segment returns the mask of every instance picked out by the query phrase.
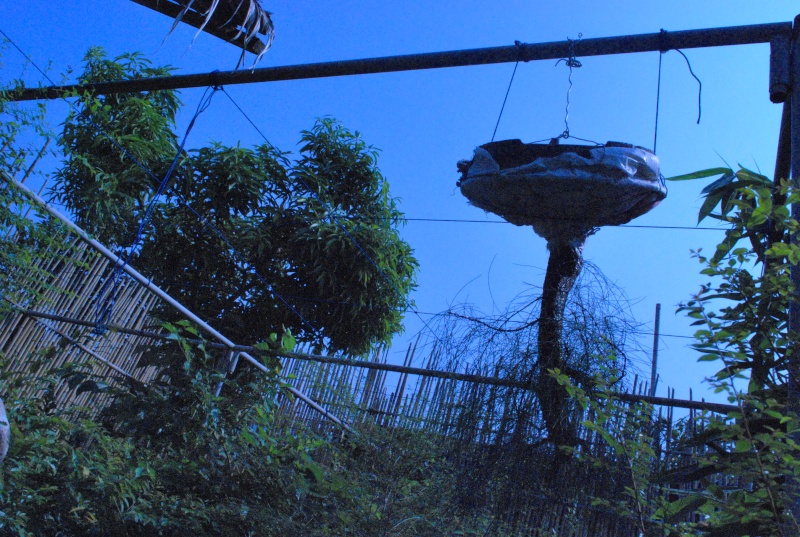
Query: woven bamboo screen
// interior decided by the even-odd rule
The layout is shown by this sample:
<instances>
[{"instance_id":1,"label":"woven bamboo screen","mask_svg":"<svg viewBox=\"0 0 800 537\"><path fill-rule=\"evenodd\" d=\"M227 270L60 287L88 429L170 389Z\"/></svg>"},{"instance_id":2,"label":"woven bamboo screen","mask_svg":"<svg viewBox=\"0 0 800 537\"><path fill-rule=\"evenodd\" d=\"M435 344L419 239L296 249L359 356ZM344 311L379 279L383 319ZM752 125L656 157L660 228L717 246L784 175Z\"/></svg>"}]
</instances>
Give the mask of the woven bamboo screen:
<instances>
[{"instance_id":1,"label":"woven bamboo screen","mask_svg":"<svg viewBox=\"0 0 800 537\"><path fill-rule=\"evenodd\" d=\"M13 307L0 321L0 352L4 358L6 371L18 379L25 379L35 366L41 366L52 372L70 363L82 364L101 379L121 376L101 358L144 383L150 380L156 372L154 368L136 368L141 352L140 345L147 342L145 338L109 331L99 334L88 328L69 323L32 317ZM0 287L8 288L19 287L24 283L31 291L27 296L37 296L21 304L28 310L92 322L95 318L96 298L107 279L112 276L114 268L112 264L93 251L82 241L65 231L63 235L63 249L45 251L26 272L6 274L0 278ZM151 293L127 278L121 278L110 323L133 329L154 328L148 315L157 299ZM79 395L64 382L56 387L55 400L59 406L86 405L99 409L105 404L107 395L85 392ZM23 393L33 395L39 387L33 383L23 387ZM94 356L70 342L70 338L93 352Z\"/></svg>"}]
</instances>

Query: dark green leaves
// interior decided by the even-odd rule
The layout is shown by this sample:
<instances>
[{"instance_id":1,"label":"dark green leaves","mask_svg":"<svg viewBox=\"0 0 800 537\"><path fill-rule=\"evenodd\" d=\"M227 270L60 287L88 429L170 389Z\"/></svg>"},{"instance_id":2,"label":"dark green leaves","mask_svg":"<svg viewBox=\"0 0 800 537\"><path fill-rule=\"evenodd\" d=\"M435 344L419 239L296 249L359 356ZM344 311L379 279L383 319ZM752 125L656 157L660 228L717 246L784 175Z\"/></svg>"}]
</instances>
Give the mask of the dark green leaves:
<instances>
[{"instance_id":1,"label":"dark green leaves","mask_svg":"<svg viewBox=\"0 0 800 537\"><path fill-rule=\"evenodd\" d=\"M717 393L724 393L742 409L727 416L701 416L697 433L684 438L684 449L698 449L697 463L665 473L664 480L672 485L699 483L698 489L664 506L658 514L667 522L677 521L688 512L699 512L707 520L695 528L701 535L718 536L772 535L796 534L800 528L785 517L785 506L791 499L784 488L785 476L799 474L798 449L790 435L795 424L786 413L786 363L797 351L788 332L788 309L794 293L790 277L791 265L800 260L788 236L798 225L789 215L787 204L796 197L787 184L775 185L764 176L742 168L735 173L728 169L717 168L683 176L676 179L691 179L723 175L702 190L706 198L699 215L700 220L709 215L731 225L710 259L696 255L704 266L702 273L714 279L681 308L699 328L693 348L700 353L699 361L717 362L719 369L710 381ZM728 483L733 476L736 481L732 488L724 491L718 483ZM744 237L750 241L748 247L737 246Z\"/></svg>"},{"instance_id":2,"label":"dark green leaves","mask_svg":"<svg viewBox=\"0 0 800 537\"><path fill-rule=\"evenodd\" d=\"M301 150L295 161L268 143L254 148L216 144L183 152L164 195L157 199L135 266L168 289L197 314L208 319L234 339L251 342L286 328L300 339L333 349L360 354L389 339L399 330L408 295L413 287L417 262L396 229L403 219L377 166L377 151L336 121L326 117L301 134ZM82 110L65 122L62 143L68 156L57 177L56 197L76 214L78 222L103 241L116 247L129 247L159 183L177 153L174 119L179 103L173 91L82 98ZM111 62L99 50L89 52L83 81L99 81L165 74L169 70L152 68L140 55L124 55ZM165 318L173 321L173 313L164 311Z\"/></svg>"},{"instance_id":3,"label":"dark green leaves","mask_svg":"<svg viewBox=\"0 0 800 537\"><path fill-rule=\"evenodd\" d=\"M721 177L708 185L700 193L706 197L698 215L698 223L709 216L726 221L729 211L733 209L737 202L745 199L742 195L742 190L746 188L768 188L772 186L772 182L766 177L741 167L736 173L731 168L713 168L666 179L672 181L679 181L699 179L721 175ZM719 206L719 213L715 215L711 213Z\"/></svg>"}]
</instances>

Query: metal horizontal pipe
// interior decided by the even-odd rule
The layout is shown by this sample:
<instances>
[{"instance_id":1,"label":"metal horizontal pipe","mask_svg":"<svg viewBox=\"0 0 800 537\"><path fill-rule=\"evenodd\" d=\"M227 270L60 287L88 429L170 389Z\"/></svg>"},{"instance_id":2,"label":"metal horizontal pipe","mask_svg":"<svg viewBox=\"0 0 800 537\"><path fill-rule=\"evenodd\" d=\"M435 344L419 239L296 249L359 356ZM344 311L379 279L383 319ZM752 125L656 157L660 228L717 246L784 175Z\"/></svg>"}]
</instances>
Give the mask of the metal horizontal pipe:
<instances>
[{"instance_id":1,"label":"metal horizontal pipe","mask_svg":"<svg viewBox=\"0 0 800 537\"><path fill-rule=\"evenodd\" d=\"M171 296L157 286L98 241L90 237L85 231L31 190L4 171L0 171L0 176L12 186L22 192L37 205L62 222L102 255L120 268L133 279L170 305L208 334L218 340L226 347L233 350L237 345ZM299 399L303 401L316 411L348 431L353 432L350 427L300 391L292 387L286 389ZM268 373L272 371L263 364L245 351L239 355L258 369Z\"/></svg>"},{"instance_id":2,"label":"metal horizontal pipe","mask_svg":"<svg viewBox=\"0 0 800 537\"><path fill-rule=\"evenodd\" d=\"M127 93L160 90L319 78L504 63L523 61L552 60L568 57L572 50L576 57L583 57L683 49L766 43L775 35L792 34L792 22L777 23L657 33L518 45L351 60L231 71L181 75L79 85L68 85L8 90L6 98L12 101L51 99L74 96L85 93L102 94Z\"/></svg>"},{"instance_id":3,"label":"metal horizontal pipe","mask_svg":"<svg viewBox=\"0 0 800 537\"><path fill-rule=\"evenodd\" d=\"M208 347L222 347L239 352L266 353L280 357L383 371L469 382L521 389L529 389L530 385L522 382L487 376L373 362L348 358L293 352L256 350L253 346L239 345L228 346L223 344L207 343ZM739 409L736 405L651 396L617 392L613 395L626 402L644 402L657 405L725 413ZM94 328L97 323L47 313L20 308L25 315ZM110 329L123 333L156 339L169 339L168 335L155 332L131 329L109 324Z\"/></svg>"}]
</instances>

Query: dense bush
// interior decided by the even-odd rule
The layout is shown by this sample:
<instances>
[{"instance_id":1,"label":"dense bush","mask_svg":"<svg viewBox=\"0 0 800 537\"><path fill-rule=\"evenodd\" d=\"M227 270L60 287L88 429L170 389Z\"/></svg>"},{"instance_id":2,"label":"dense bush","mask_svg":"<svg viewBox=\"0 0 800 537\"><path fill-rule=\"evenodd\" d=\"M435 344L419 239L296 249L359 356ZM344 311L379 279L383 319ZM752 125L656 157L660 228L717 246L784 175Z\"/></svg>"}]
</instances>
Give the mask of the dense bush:
<instances>
[{"instance_id":1,"label":"dense bush","mask_svg":"<svg viewBox=\"0 0 800 537\"><path fill-rule=\"evenodd\" d=\"M196 537L207 535L355 536L482 535L489 522L481 512L472 512L453 501L457 487L456 469L446 457L445 442L424 432L394 431L363 423L357 433L323 440L296 423L292 429L276 426L275 400L281 386L274 375L255 377L240 367L240 374L227 378L215 371L215 356L203 343L192 343L198 335L188 324L169 325L174 340L152 349L150 356L164 360L162 374L148 385L110 388L83 373L75 363L50 373L45 367L25 379L4 378L1 388L6 395L13 431L13 444L0 474L0 535L125 536L183 535ZM113 404L92 420L90 408L57 409L49 396L58 382L71 382L75 389L109 389L117 395ZM38 382L41 396L25 398L16 395L22 383ZM214 394L218 382L224 383L220 396Z\"/></svg>"}]
</instances>

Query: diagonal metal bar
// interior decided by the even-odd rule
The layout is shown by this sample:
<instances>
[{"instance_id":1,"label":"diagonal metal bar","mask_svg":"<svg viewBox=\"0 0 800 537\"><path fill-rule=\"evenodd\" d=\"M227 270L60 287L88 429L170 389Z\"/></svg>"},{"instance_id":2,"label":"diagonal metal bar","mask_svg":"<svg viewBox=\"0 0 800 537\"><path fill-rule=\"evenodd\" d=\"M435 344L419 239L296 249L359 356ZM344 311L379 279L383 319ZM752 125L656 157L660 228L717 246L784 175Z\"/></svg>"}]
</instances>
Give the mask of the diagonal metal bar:
<instances>
[{"instance_id":1,"label":"diagonal metal bar","mask_svg":"<svg viewBox=\"0 0 800 537\"><path fill-rule=\"evenodd\" d=\"M237 345L171 296L157 286L150 280L137 271L98 241L90 237L86 232L31 190L9 175L4 171L0 171L0 177L10 185L23 193L38 206L63 223L107 259L119 267L133 279L174 308L208 334L232 350L236 350ZM348 431L353 432L352 428L296 388L289 386L285 388L296 397L304 402L314 410ZM271 370L247 352L243 352L239 355L263 372L270 373Z\"/></svg>"}]
</instances>

